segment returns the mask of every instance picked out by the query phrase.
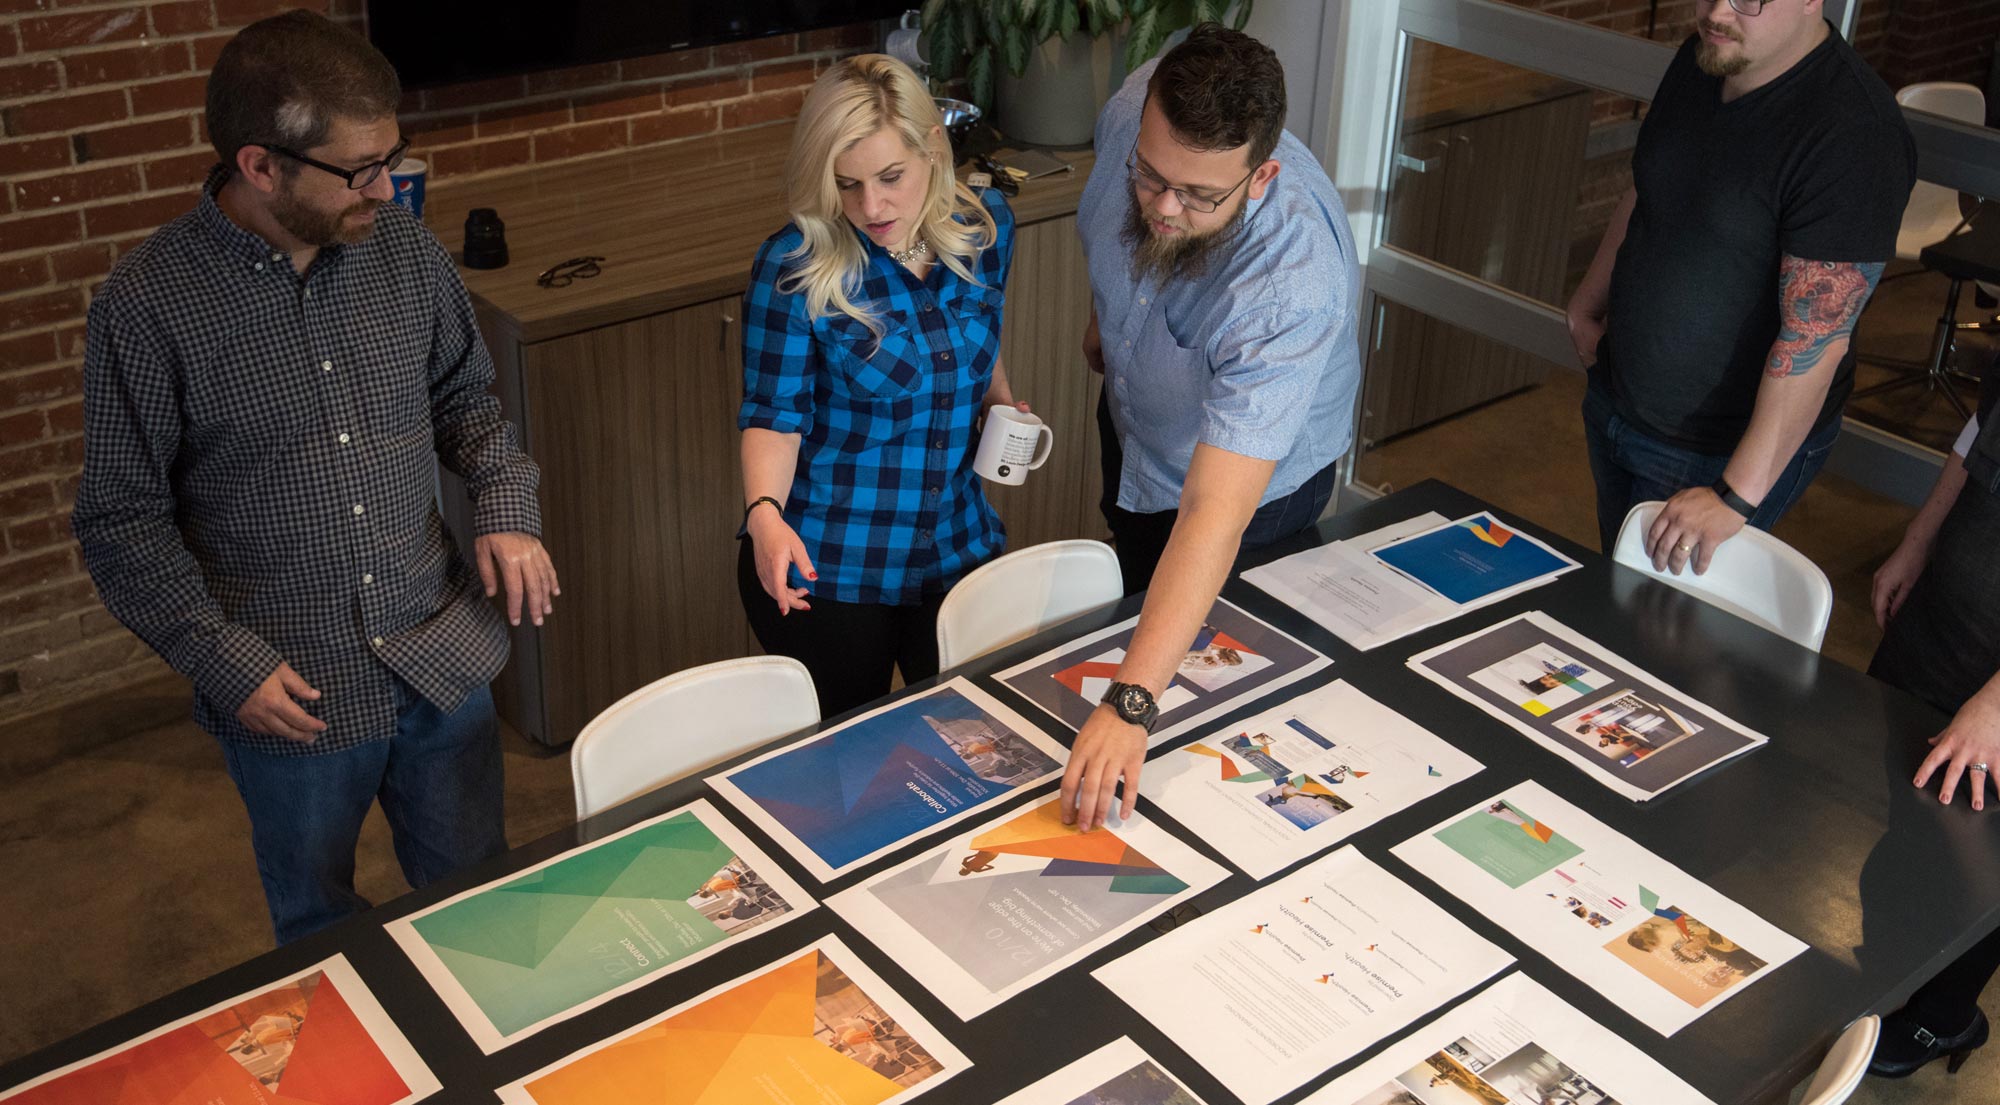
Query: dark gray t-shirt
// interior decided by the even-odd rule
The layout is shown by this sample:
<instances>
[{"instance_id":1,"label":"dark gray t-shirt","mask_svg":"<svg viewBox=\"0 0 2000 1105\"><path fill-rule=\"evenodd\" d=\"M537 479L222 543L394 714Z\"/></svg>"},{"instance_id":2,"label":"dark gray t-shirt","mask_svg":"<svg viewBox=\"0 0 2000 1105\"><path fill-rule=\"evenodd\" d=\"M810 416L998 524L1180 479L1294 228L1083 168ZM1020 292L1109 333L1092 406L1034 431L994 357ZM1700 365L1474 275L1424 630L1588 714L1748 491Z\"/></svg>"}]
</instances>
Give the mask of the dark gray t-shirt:
<instances>
[{"instance_id":1,"label":"dark gray t-shirt","mask_svg":"<svg viewBox=\"0 0 2000 1105\"><path fill-rule=\"evenodd\" d=\"M1846 42L1830 30L1826 40L1785 74L1727 104L1721 98L1722 79L1705 75L1695 63L1696 37L1685 41L1665 75L1642 127L1632 162L1637 201L1614 267L1607 330L1592 377L1622 416L1657 438L1703 454L1731 454L1749 423L1767 355L1779 329L1777 279L1782 255L1829 262L1885 262L1893 257L1900 220L1915 178L1915 145L1890 91ZM1852 388L1852 349L1839 364L1815 430L1833 421Z\"/></svg>"}]
</instances>

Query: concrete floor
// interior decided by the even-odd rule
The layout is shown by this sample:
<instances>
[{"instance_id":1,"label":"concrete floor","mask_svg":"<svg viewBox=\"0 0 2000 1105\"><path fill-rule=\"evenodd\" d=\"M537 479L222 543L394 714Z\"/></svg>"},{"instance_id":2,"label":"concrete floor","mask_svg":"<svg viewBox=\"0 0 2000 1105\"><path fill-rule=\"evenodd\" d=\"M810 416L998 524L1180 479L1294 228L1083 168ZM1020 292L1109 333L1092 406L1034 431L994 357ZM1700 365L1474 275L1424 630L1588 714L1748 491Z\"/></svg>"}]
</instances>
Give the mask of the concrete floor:
<instances>
[{"instance_id":1,"label":"concrete floor","mask_svg":"<svg viewBox=\"0 0 2000 1105\"><path fill-rule=\"evenodd\" d=\"M253 956L273 946L240 805L215 744L188 722L187 688L171 681L148 684L10 727L0 751L0 920L7 937L0 959L0 1057L25 1053ZM1596 542L1590 484L1577 413L1582 379L1574 373L1555 373L1543 386L1385 444L1367 459L1366 478L1399 486L1437 476L1591 547ZM1896 543L1911 512L1834 477L1822 477L1777 532L1825 568L1838 598L1824 651L1842 663L1864 665L1878 637L1867 604L1870 575ZM509 839L521 843L568 824L573 811L567 756L548 754L509 734L506 760ZM1920 356L1944 286L1933 277L1917 276L1887 285L1864 325L1863 350ZM1865 1103L2000 1103L2000 1055L1974 1059L1970 1078L1947 1078L1938 1064L1904 1084L1870 1081L1853 1100ZM378 810L365 829L357 866L362 893L381 901L404 891ZM1873 405L1878 417L1902 419L1909 437L1949 438L1958 426L1936 397L1908 392ZM2000 1003L1988 1002L1989 1015L2000 1021Z\"/></svg>"}]
</instances>

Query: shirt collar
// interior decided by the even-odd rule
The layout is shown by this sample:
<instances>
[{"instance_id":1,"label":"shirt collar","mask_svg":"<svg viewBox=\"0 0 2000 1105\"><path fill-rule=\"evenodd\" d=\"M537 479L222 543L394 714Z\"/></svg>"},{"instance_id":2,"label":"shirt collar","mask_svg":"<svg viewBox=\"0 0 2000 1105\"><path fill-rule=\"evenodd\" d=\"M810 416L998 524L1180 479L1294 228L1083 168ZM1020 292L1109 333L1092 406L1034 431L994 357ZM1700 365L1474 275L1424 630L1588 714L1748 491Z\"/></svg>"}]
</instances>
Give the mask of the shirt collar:
<instances>
[{"instance_id":1,"label":"shirt collar","mask_svg":"<svg viewBox=\"0 0 2000 1105\"><path fill-rule=\"evenodd\" d=\"M259 235L237 224L221 209L218 199L220 191L234 174L234 170L219 162L210 172L203 185L201 198L196 209L198 219L214 240L230 254L258 271L265 265L286 258L288 253L273 246ZM321 247L321 255L328 258L339 253L341 247L337 243Z\"/></svg>"}]
</instances>

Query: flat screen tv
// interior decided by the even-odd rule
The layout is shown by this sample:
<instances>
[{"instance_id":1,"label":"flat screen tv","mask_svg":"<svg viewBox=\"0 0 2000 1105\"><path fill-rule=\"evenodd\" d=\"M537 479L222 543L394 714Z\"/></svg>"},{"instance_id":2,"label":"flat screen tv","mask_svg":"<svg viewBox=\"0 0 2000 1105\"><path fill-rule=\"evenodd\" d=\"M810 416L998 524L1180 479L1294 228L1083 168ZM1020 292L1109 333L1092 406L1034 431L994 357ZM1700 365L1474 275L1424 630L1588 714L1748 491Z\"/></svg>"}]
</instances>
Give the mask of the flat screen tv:
<instances>
[{"instance_id":1,"label":"flat screen tv","mask_svg":"<svg viewBox=\"0 0 2000 1105\"><path fill-rule=\"evenodd\" d=\"M406 87L421 88L648 55L680 49L895 17L916 4L911 0L367 0L368 35L396 67Z\"/></svg>"}]
</instances>

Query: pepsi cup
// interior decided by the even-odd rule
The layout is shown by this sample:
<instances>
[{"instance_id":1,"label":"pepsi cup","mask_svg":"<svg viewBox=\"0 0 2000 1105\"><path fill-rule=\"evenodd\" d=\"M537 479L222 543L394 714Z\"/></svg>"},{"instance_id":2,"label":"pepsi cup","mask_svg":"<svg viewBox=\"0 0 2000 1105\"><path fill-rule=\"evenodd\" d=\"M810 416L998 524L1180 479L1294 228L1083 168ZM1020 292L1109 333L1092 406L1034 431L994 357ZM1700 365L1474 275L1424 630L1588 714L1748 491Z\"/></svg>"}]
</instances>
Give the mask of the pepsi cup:
<instances>
[{"instance_id":1,"label":"pepsi cup","mask_svg":"<svg viewBox=\"0 0 2000 1105\"><path fill-rule=\"evenodd\" d=\"M410 158L404 160L391 174L395 202L405 207L421 222L423 214L427 168L426 163L420 159Z\"/></svg>"}]
</instances>

